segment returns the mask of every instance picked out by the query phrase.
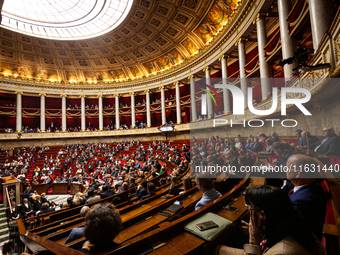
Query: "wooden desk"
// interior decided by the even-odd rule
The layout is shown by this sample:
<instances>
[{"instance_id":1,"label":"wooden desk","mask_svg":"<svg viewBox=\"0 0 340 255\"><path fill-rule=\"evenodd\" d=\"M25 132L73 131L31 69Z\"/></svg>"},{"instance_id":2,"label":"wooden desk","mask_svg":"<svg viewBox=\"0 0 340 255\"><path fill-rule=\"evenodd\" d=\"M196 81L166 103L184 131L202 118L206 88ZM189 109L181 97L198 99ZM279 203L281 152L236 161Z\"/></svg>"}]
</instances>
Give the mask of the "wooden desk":
<instances>
[{"instance_id":1,"label":"wooden desk","mask_svg":"<svg viewBox=\"0 0 340 255\"><path fill-rule=\"evenodd\" d=\"M77 193L78 192L83 192L83 185L78 183L71 183L71 190L70 194L73 195Z\"/></svg>"},{"instance_id":2,"label":"wooden desk","mask_svg":"<svg viewBox=\"0 0 340 255\"><path fill-rule=\"evenodd\" d=\"M67 194L68 188L68 183L52 183L52 194Z\"/></svg>"},{"instance_id":3,"label":"wooden desk","mask_svg":"<svg viewBox=\"0 0 340 255\"><path fill-rule=\"evenodd\" d=\"M41 184L38 184L34 185L33 183L32 187L33 191L35 191L40 195L42 193L48 194L47 193L47 184L43 184L45 183Z\"/></svg>"}]
</instances>

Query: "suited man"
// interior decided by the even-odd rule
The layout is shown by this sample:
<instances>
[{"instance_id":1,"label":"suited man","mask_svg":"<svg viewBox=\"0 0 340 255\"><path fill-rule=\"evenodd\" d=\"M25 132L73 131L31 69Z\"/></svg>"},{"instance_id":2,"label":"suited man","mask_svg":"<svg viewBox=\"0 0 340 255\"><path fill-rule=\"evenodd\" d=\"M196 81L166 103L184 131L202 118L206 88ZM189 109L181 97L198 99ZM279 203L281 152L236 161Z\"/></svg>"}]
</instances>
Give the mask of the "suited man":
<instances>
[{"instance_id":1,"label":"suited man","mask_svg":"<svg viewBox=\"0 0 340 255\"><path fill-rule=\"evenodd\" d=\"M255 139L254 143L250 146L250 150L254 152L261 152L263 149L263 147L261 143L260 143L258 138L255 138Z\"/></svg>"},{"instance_id":2,"label":"suited man","mask_svg":"<svg viewBox=\"0 0 340 255\"><path fill-rule=\"evenodd\" d=\"M37 211L37 215L42 214L48 213L56 210L54 209L56 208L51 208L50 209L49 204L50 203L46 202L42 204L41 209L38 213Z\"/></svg>"},{"instance_id":3,"label":"suited man","mask_svg":"<svg viewBox=\"0 0 340 255\"><path fill-rule=\"evenodd\" d=\"M54 123L52 121L50 125L51 131L54 131Z\"/></svg>"},{"instance_id":4,"label":"suited man","mask_svg":"<svg viewBox=\"0 0 340 255\"><path fill-rule=\"evenodd\" d=\"M317 165L317 162L312 158L306 155L296 154L288 158L287 165L290 169L287 173L287 178L293 184L293 188L288 193L289 196L294 208L299 216L319 240L322 240L323 225L325 221L326 209L326 196L321 185L316 182L317 173L314 174L310 172L300 171L301 164L303 170L305 166Z\"/></svg>"},{"instance_id":5,"label":"suited man","mask_svg":"<svg viewBox=\"0 0 340 255\"><path fill-rule=\"evenodd\" d=\"M19 206L17 206L15 201L13 201L11 202L12 212L9 211L9 216L10 220L15 220L21 217L21 211Z\"/></svg>"},{"instance_id":6,"label":"suited man","mask_svg":"<svg viewBox=\"0 0 340 255\"><path fill-rule=\"evenodd\" d=\"M328 156L332 155L336 156L340 156L340 138L334 133L334 129L331 127L325 127L322 132L323 132L323 137L321 137L319 141L315 143L310 145L310 148L314 150L314 151Z\"/></svg>"},{"instance_id":7,"label":"suited man","mask_svg":"<svg viewBox=\"0 0 340 255\"><path fill-rule=\"evenodd\" d=\"M65 243L66 244L71 242L77 239L84 237L84 233L83 231L84 227L82 226L80 227L73 228L66 240ZM84 218L89 211L91 209L87 206L83 206L81 210L80 211L80 216Z\"/></svg>"},{"instance_id":8,"label":"suited man","mask_svg":"<svg viewBox=\"0 0 340 255\"><path fill-rule=\"evenodd\" d=\"M141 199L144 196L148 195L147 186L148 182L145 180L144 179L138 187L136 191L135 196L139 198L137 199Z\"/></svg>"},{"instance_id":9,"label":"suited man","mask_svg":"<svg viewBox=\"0 0 340 255\"><path fill-rule=\"evenodd\" d=\"M33 207L34 211L37 211L35 212L39 211L42 205L42 203L41 196L39 195L37 195L35 200L33 200Z\"/></svg>"},{"instance_id":10,"label":"suited man","mask_svg":"<svg viewBox=\"0 0 340 255\"><path fill-rule=\"evenodd\" d=\"M105 198L110 197L108 196L113 196L115 194L113 190L108 187L109 186L104 185L102 188L102 193L100 195L102 199Z\"/></svg>"},{"instance_id":11,"label":"suited man","mask_svg":"<svg viewBox=\"0 0 340 255\"><path fill-rule=\"evenodd\" d=\"M33 211L33 207L30 201L29 203L27 198L24 198L20 208L21 209L21 213L24 219L25 218L30 217L30 216L35 214L34 209Z\"/></svg>"},{"instance_id":12,"label":"suited man","mask_svg":"<svg viewBox=\"0 0 340 255\"><path fill-rule=\"evenodd\" d=\"M270 155L274 155L274 152L272 148L272 141L269 139L267 139L266 142L267 145L262 152L258 152L259 154Z\"/></svg>"},{"instance_id":13,"label":"suited man","mask_svg":"<svg viewBox=\"0 0 340 255\"><path fill-rule=\"evenodd\" d=\"M141 197L140 200L141 201L155 195L156 194L155 191L156 188L154 183L150 182L147 185L147 192L148 194Z\"/></svg>"},{"instance_id":14,"label":"suited man","mask_svg":"<svg viewBox=\"0 0 340 255\"><path fill-rule=\"evenodd\" d=\"M151 170L151 165L149 162L147 165L146 163L142 170L144 172L150 172Z\"/></svg>"}]
</instances>

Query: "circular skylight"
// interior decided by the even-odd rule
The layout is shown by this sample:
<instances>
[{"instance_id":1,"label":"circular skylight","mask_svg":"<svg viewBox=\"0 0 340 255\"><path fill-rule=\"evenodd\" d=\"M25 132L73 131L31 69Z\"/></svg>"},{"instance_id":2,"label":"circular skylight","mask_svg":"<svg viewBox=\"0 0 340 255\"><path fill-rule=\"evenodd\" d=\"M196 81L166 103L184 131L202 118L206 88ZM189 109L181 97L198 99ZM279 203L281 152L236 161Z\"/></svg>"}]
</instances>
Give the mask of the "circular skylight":
<instances>
[{"instance_id":1,"label":"circular skylight","mask_svg":"<svg viewBox=\"0 0 340 255\"><path fill-rule=\"evenodd\" d=\"M12 30L22 33L38 37L54 39L70 40L79 39L85 39L98 36L107 33L115 28L125 19L131 8L133 0L5 0L2 9L2 20L0 26Z\"/></svg>"}]
</instances>

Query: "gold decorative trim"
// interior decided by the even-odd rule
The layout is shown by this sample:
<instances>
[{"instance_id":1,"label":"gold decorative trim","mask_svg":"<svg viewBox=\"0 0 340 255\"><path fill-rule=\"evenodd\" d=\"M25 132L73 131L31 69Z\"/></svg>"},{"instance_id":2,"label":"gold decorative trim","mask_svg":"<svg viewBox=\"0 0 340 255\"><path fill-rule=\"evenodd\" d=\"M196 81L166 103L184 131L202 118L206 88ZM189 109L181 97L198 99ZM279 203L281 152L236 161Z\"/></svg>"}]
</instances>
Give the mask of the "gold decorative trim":
<instances>
[{"instance_id":1,"label":"gold decorative trim","mask_svg":"<svg viewBox=\"0 0 340 255\"><path fill-rule=\"evenodd\" d=\"M23 92L21 91L16 91L15 94L21 94L22 96Z\"/></svg>"},{"instance_id":2,"label":"gold decorative trim","mask_svg":"<svg viewBox=\"0 0 340 255\"><path fill-rule=\"evenodd\" d=\"M98 97L96 98L102 98L104 96L100 94L96 96Z\"/></svg>"},{"instance_id":3,"label":"gold decorative trim","mask_svg":"<svg viewBox=\"0 0 340 255\"><path fill-rule=\"evenodd\" d=\"M269 14L267 13L258 13L255 17L253 23L254 24L256 24L256 22L263 18L267 17Z\"/></svg>"},{"instance_id":4,"label":"gold decorative trim","mask_svg":"<svg viewBox=\"0 0 340 255\"><path fill-rule=\"evenodd\" d=\"M196 76L195 75L191 75L187 78L189 79L196 78Z\"/></svg>"},{"instance_id":5,"label":"gold decorative trim","mask_svg":"<svg viewBox=\"0 0 340 255\"><path fill-rule=\"evenodd\" d=\"M86 130L84 129L79 130L82 132L86 132Z\"/></svg>"},{"instance_id":6,"label":"gold decorative trim","mask_svg":"<svg viewBox=\"0 0 340 255\"><path fill-rule=\"evenodd\" d=\"M164 88L164 86L160 86L159 89L163 90Z\"/></svg>"},{"instance_id":7,"label":"gold decorative trim","mask_svg":"<svg viewBox=\"0 0 340 255\"><path fill-rule=\"evenodd\" d=\"M246 38L241 38L243 37L239 38L235 44L235 46L237 46L242 42L246 42L249 40Z\"/></svg>"},{"instance_id":8,"label":"gold decorative trim","mask_svg":"<svg viewBox=\"0 0 340 255\"><path fill-rule=\"evenodd\" d=\"M46 94L44 93L40 93L39 96L47 97L46 96Z\"/></svg>"},{"instance_id":9,"label":"gold decorative trim","mask_svg":"<svg viewBox=\"0 0 340 255\"><path fill-rule=\"evenodd\" d=\"M99 131L103 131L103 129L99 129Z\"/></svg>"},{"instance_id":10,"label":"gold decorative trim","mask_svg":"<svg viewBox=\"0 0 340 255\"><path fill-rule=\"evenodd\" d=\"M212 68L208 66L203 69L204 72L212 70Z\"/></svg>"},{"instance_id":11,"label":"gold decorative trim","mask_svg":"<svg viewBox=\"0 0 340 255\"><path fill-rule=\"evenodd\" d=\"M80 98L85 98L87 96L83 95L79 95Z\"/></svg>"},{"instance_id":12,"label":"gold decorative trim","mask_svg":"<svg viewBox=\"0 0 340 255\"><path fill-rule=\"evenodd\" d=\"M67 97L67 95L63 94L61 94L60 97Z\"/></svg>"},{"instance_id":13,"label":"gold decorative trim","mask_svg":"<svg viewBox=\"0 0 340 255\"><path fill-rule=\"evenodd\" d=\"M143 91L146 93L149 93L151 91L148 89Z\"/></svg>"},{"instance_id":14,"label":"gold decorative trim","mask_svg":"<svg viewBox=\"0 0 340 255\"><path fill-rule=\"evenodd\" d=\"M40 130L40 132L45 133L47 131L43 130Z\"/></svg>"},{"instance_id":15,"label":"gold decorative trim","mask_svg":"<svg viewBox=\"0 0 340 255\"><path fill-rule=\"evenodd\" d=\"M135 92L130 92L129 94L130 96L135 95Z\"/></svg>"},{"instance_id":16,"label":"gold decorative trim","mask_svg":"<svg viewBox=\"0 0 340 255\"><path fill-rule=\"evenodd\" d=\"M224 54L220 56L218 60L220 61L224 59L227 59L231 56Z\"/></svg>"}]
</instances>

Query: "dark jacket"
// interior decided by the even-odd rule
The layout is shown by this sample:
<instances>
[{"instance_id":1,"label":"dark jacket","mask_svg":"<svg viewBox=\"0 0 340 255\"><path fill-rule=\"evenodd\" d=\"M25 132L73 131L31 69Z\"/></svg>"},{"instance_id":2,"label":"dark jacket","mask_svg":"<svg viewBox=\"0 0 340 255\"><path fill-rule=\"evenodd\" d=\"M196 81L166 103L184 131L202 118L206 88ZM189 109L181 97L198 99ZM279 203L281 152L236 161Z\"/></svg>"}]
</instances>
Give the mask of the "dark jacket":
<instances>
[{"instance_id":1,"label":"dark jacket","mask_svg":"<svg viewBox=\"0 0 340 255\"><path fill-rule=\"evenodd\" d=\"M323 136L319 141L315 143L310 145L310 148L314 150L317 148L317 152L318 152L327 156L333 155L336 156L340 156L340 138L335 134L334 134L331 136L327 139L327 138ZM318 148L316 147L321 146Z\"/></svg>"},{"instance_id":2,"label":"dark jacket","mask_svg":"<svg viewBox=\"0 0 340 255\"><path fill-rule=\"evenodd\" d=\"M306 225L315 235L321 241L323 230L323 225L325 221L326 209L326 196L323 189L321 185L316 183L313 183L302 187L291 195L290 199L294 208L300 217Z\"/></svg>"}]
</instances>

